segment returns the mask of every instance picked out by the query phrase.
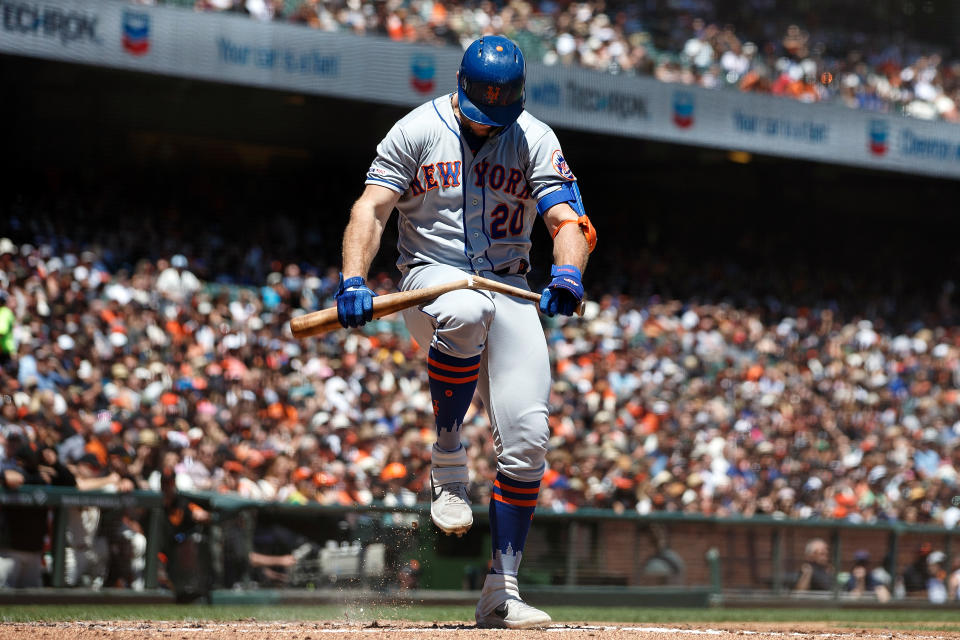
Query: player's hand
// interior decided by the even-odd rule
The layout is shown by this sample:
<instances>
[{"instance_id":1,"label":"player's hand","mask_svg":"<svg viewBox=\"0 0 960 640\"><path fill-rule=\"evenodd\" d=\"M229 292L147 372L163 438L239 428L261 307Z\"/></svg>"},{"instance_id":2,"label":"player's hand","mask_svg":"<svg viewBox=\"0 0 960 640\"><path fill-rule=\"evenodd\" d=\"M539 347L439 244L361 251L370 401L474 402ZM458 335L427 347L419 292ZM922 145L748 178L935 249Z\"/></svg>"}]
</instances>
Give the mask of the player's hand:
<instances>
[{"instance_id":1,"label":"player's hand","mask_svg":"<svg viewBox=\"0 0 960 640\"><path fill-rule=\"evenodd\" d=\"M571 316L576 312L585 294L581 280L581 271L573 265L553 265L551 269L552 280L542 292L539 307L541 312L551 317L559 313L566 316Z\"/></svg>"},{"instance_id":2,"label":"player's hand","mask_svg":"<svg viewBox=\"0 0 960 640\"><path fill-rule=\"evenodd\" d=\"M342 327L360 327L373 318L372 299L376 294L366 286L364 278L357 276L344 280L341 273L339 287L336 295L338 319Z\"/></svg>"}]
</instances>

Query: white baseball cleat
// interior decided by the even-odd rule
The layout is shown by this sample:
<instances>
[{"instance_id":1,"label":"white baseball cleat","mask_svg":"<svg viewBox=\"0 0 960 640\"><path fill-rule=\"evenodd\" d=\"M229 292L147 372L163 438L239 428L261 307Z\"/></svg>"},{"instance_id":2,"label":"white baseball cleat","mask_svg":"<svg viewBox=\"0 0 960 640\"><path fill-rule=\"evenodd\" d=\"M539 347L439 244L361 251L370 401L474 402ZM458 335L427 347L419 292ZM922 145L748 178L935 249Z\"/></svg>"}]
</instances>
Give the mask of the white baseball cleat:
<instances>
[{"instance_id":1,"label":"white baseball cleat","mask_svg":"<svg viewBox=\"0 0 960 640\"><path fill-rule=\"evenodd\" d=\"M473 522L472 510L467 488L469 480L466 451L462 446L454 452L439 450L435 444L432 450L431 485L431 517L435 525L449 535L454 534L461 536L469 530Z\"/></svg>"},{"instance_id":2,"label":"white baseball cleat","mask_svg":"<svg viewBox=\"0 0 960 640\"><path fill-rule=\"evenodd\" d=\"M522 629L544 627L553 621L547 613L525 603L520 596L516 576L490 573L486 576L480 600L475 611L475 617L478 628L495 628Z\"/></svg>"}]
</instances>

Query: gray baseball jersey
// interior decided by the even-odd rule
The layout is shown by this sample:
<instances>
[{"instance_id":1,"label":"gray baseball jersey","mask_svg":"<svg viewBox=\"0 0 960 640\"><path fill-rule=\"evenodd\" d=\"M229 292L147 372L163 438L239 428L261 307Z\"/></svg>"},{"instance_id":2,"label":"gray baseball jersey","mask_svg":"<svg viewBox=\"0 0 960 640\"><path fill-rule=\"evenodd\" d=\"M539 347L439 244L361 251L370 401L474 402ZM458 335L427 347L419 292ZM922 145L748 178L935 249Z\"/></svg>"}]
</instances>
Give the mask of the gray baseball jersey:
<instances>
[{"instance_id":1,"label":"gray baseball jersey","mask_svg":"<svg viewBox=\"0 0 960 640\"><path fill-rule=\"evenodd\" d=\"M537 201L574 179L552 129L524 111L515 123L485 140L476 155L462 139L449 94L418 107L398 122L378 146L378 154L367 175L366 183L382 185L399 193L399 265L404 275L398 286L403 290L427 287L463 277L463 271L480 273L518 287L529 288L523 275L529 263L530 236L537 214ZM514 479L536 481L542 476L548 438L547 411L550 377L548 352L536 305L507 295L473 290L459 290L442 295L430 303L402 311L407 327L419 344L462 359L482 354L478 391L490 416L499 469Z\"/></svg>"},{"instance_id":2,"label":"gray baseball jersey","mask_svg":"<svg viewBox=\"0 0 960 640\"><path fill-rule=\"evenodd\" d=\"M468 145L461 141L449 94L420 106L396 123L377 147L377 156L368 172L366 183L382 185L402 194L397 205L399 213L399 265L402 271L411 264L428 263L446 264L468 271L524 271L529 262L530 236L537 213L537 202L565 182L575 179L567 164L556 136L550 127L524 111L513 125L490 137L475 157Z\"/></svg>"}]
</instances>

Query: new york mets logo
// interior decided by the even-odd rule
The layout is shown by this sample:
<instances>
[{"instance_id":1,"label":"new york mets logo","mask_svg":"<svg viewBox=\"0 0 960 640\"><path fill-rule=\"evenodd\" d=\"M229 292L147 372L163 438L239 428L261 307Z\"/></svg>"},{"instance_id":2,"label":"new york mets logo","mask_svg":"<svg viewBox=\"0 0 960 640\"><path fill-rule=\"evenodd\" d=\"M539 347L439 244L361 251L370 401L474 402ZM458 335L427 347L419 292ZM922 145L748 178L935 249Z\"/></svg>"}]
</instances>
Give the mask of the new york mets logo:
<instances>
[{"instance_id":1,"label":"new york mets logo","mask_svg":"<svg viewBox=\"0 0 960 640\"><path fill-rule=\"evenodd\" d=\"M692 93L684 91L675 91L673 98L673 121L676 126L683 129L691 127L694 123L694 97Z\"/></svg>"},{"instance_id":2,"label":"new york mets logo","mask_svg":"<svg viewBox=\"0 0 960 640\"><path fill-rule=\"evenodd\" d=\"M575 178L566 161L561 150L558 149L553 152L552 161L552 165L555 171L562 177L567 180L573 181Z\"/></svg>"},{"instance_id":3,"label":"new york mets logo","mask_svg":"<svg viewBox=\"0 0 960 640\"><path fill-rule=\"evenodd\" d=\"M426 94L433 92L435 85L435 66L433 57L425 54L416 54L411 60L411 84L416 92Z\"/></svg>"},{"instance_id":4,"label":"new york mets logo","mask_svg":"<svg viewBox=\"0 0 960 640\"><path fill-rule=\"evenodd\" d=\"M885 120L871 120L868 126L868 148L872 155L882 156L887 152L888 148L889 125Z\"/></svg>"},{"instance_id":5,"label":"new york mets logo","mask_svg":"<svg viewBox=\"0 0 960 640\"><path fill-rule=\"evenodd\" d=\"M490 85L492 86L487 86L486 91L485 99L487 104L493 105L498 103L501 88L494 86Z\"/></svg>"},{"instance_id":6,"label":"new york mets logo","mask_svg":"<svg viewBox=\"0 0 960 640\"><path fill-rule=\"evenodd\" d=\"M149 50L150 46L150 16L146 13L130 11L124 11L122 21L122 46L130 55L139 56L145 55Z\"/></svg>"}]
</instances>

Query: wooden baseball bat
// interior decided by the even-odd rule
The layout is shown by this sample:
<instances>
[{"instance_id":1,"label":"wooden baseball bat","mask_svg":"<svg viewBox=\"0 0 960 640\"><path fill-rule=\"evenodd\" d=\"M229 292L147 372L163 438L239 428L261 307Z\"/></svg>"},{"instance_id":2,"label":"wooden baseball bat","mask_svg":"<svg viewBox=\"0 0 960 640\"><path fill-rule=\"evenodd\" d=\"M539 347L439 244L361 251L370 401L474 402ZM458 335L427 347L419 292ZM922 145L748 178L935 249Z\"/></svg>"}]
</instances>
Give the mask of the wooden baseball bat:
<instances>
[{"instance_id":1,"label":"wooden baseball bat","mask_svg":"<svg viewBox=\"0 0 960 640\"><path fill-rule=\"evenodd\" d=\"M477 276L468 276L463 279L423 288L381 295L373 298L373 318L379 318L407 308L427 303L446 293L460 289L486 290L505 294L538 303L542 295L530 291ZM292 332L295 338L305 338L315 336L341 327L338 319L336 305L294 318L290 322ZM583 315L585 303L581 302L576 314Z\"/></svg>"}]
</instances>

